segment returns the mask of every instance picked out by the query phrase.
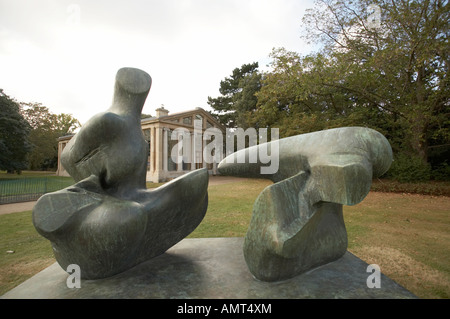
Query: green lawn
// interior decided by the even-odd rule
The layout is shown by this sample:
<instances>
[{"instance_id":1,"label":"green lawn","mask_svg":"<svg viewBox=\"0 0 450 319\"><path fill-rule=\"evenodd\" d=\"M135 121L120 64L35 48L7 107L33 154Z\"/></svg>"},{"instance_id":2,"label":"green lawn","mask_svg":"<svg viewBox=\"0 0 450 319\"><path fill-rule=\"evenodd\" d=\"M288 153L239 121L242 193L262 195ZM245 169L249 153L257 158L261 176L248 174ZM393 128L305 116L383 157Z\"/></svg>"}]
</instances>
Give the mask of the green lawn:
<instances>
[{"instance_id":1,"label":"green lawn","mask_svg":"<svg viewBox=\"0 0 450 319\"><path fill-rule=\"evenodd\" d=\"M53 192L72 185L74 182L73 178L69 177L56 176L48 172L24 172L20 175L14 174L6 174L6 172L0 172L0 204L16 202L36 200L40 196L48 192Z\"/></svg>"},{"instance_id":2,"label":"green lawn","mask_svg":"<svg viewBox=\"0 0 450 319\"><path fill-rule=\"evenodd\" d=\"M39 235L32 224L31 217L31 211L15 213L0 216L0 296L46 267L55 262L49 241Z\"/></svg>"},{"instance_id":3,"label":"green lawn","mask_svg":"<svg viewBox=\"0 0 450 319\"><path fill-rule=\"evenodd\" d=\"M56 176L55 172L49 171L22 171L21 174L9 174L5 171L0 171L0 180L3 179L17 179L26 178L39 177L52 176Z\"/></svg>"},{"instance_id":4,"label":"green lawn","mask_svg":"<svg viewBox=\"0 0 450 319\"><path fill-rule=\"evenodd\" d=\"M5 179L0 179L0 193L2 196L11 195L16 195L55 191L69 186L75 183L71 177L49 176L51 177L38 177L15 179L11 180Z\"/></svg>"},{"instance_id":5,"label":"green lawn","mask_svg":"<svg viewBox=\"0 0 450 319\"><path fill-rule=\"evenodd\" d=\"M395 193L383 193L371 192L362 203L351 207L344 207L345 219L349 240L349 250L369 264L374 263L380 265L381 271L420 297L425 298L450 298L450 197Z\"/></svg>"},{"instance_id":6,"label":"green lawn","mask_svg":"<svg viewBox=\"0 0 450 319\"><path fill-rule=\"evenodd\" d=\"M217 237L244 237L251 219L253 204L256 198L263 189L272 182L265 180L260 180L254 179L243 182L220 185L214 185L209 187L208 194L209 201L207 214L200 225L196 229L189 237L192 238Z\"/></svg>"},{"instance_id":7,"label":"green lawn","mask_svg":"<svg viewBox=\"0 0 450 319\"><path fill-rule=\"evenodd\" d=\"M367 262L379 264L382 272L418 296L424 298L450 298L450 197L371 192L363 202L352 207L344 206L344 216L348 233L350 251ZM31 212L22 212L0 216L0 296L4 293L54 262L51 247L48 241L37 234L31 222ZM209 185L209 204L207 213L203 221L189 237L244 237L250 221L253 203L257 196L271 182L264 180L248 180L231 184ZM160 184L149 184L149 188Z\"/></svg>"}]
</instances>

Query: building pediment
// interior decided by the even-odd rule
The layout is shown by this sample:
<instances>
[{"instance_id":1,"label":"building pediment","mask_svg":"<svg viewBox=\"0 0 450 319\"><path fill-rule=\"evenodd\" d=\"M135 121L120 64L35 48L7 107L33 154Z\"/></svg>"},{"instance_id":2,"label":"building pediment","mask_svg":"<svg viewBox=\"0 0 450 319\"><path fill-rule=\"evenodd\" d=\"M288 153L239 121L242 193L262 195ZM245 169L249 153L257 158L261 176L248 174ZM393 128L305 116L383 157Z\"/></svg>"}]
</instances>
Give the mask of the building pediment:
<instances>
[{"instance_id":1,"label":"building pediment","mask_svg":"<svg viewBox=\"0 0 450 319\"><path fill-rule=\"evenodd\" d=\"M201 154L195 154L192 152L188 161L178 164L174 163L170 158L170 150L173 145L170 143L178 143L170 138L172 131L178 128L185 128L193 133L198 127L198 120L202 120L202 131L212 127L220 129L225 134L226 128L218 122L213 115L201 108L180 112L170 114L168 110L163 107L156 110L156 116L141 119L141 128L146 139L149 145L149 151L147 171L147 180L157 182L169 180L194 169L206 167L212 174L216 174L216 167L217 163L209 164L203 161ZM58 139L58 168L57 175L68 175L60 161L60 155L73 135L69 136L63 136Z\"/></svg>"},{"instance_id":2,"label":"building pediment","mask_svg":"<svg viewBox=\"0 0 450 319\"><path fill-rule=\"evenodd\" d=\"M149 118L141 119L141 126L146 126L150 124L159 123L173 124L178 125L182 127L189 127L193 128L195 120L203 120L203 129L214 127L218 128L225 133L225 127L214 118L210 113L206 111L202 108L198 107L198 108L192 110L174 113L170 114L166 109L161 109L167 112L161 112L157 110L157 116Z\"/></svg>"}]
</instances>

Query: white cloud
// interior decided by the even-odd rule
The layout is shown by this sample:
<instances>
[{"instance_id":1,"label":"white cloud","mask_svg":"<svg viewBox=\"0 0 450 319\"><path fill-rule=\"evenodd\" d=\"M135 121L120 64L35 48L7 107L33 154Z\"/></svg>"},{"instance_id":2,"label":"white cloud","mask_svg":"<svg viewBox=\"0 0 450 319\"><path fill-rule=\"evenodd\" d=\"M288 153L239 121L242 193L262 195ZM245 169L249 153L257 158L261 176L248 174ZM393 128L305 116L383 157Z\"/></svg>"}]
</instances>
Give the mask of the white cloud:
<instances>
[{"instance_id":1,"label":"white cloud","mask_svg":"<svg viewBox=\"0 0 450 319\"><path fill-rule=\"evenodd\" d=\"M47 106L55 113L71 113L83 123L96 113L105 110L111 101L115 74L119 68L125 66L138 67L148 72L153 77L153 84L144 109L144 113L151 113L162 104L172 112L200 107L207 108L207 96L217 96L220 80L229 75L234 68L246 63L266 61L272 48L282 46L298 52L306 48L300 37L300 21L305 8L310 7L312 1L230 0L181 0L147 1L134 0L120 2L102 1L66 1L49 0L31 1L0 1L0 86L7 94L25 102L40 102Z\"/></svg>"}]
</instances>

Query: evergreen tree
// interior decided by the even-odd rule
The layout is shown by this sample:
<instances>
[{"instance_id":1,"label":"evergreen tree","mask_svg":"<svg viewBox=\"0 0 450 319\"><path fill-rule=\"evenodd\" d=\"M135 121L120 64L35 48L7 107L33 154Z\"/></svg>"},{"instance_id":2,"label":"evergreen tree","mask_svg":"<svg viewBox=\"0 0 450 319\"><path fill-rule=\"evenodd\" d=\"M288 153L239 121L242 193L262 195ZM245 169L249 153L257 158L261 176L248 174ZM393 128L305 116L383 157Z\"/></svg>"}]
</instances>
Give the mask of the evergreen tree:
<instances>
[{"instance_id":1,"label":"evergreen tree","mask_svg":"<svg viewBox=\"0 0 450 319\"><path fill-rule=\"evenodd\" d=\"M247 128L247 118L256 108L257 99L255 93L260 90L261 76L258 71L258 63L256 63L242 65L241 68L235 68L230 76L221 81L219 90L221 96L214 98L208 96L208 104L215 110L211 113L216 116L223 125L230 128L237 127Z\"/></svg>"}]
</instances>

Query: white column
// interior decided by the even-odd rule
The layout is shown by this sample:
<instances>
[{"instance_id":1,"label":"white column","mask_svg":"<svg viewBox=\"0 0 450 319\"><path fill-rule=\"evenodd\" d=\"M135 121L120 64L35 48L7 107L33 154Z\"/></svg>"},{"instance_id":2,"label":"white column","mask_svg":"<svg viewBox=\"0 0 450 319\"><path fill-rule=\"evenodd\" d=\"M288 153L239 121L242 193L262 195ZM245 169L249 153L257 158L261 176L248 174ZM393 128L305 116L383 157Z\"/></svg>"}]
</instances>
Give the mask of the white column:
<instances>
[{"instance_id":1,"label":"white column","mask_svg":"<svg viewBox=\"0 0 450 319\"><path fill-rule=\"evenodd\" d=\"M191 170L195 170L196 166L195 165L195 143L194 134L196 133L191 133L191 165Z\"/></svg>"},{"instance_id":2,"label":"white column","mask_svg":"<svg viewBox=\"0 0 450 319\"><path fill-rule=\"evenodd\" d=\"M177 141L178 141L177 146L177 171L180 172L183 170L183 146L182 146L185 141L183 141L184 138L182 133L178 132Z\"/></svg>"},{"instance_id":3,"label":"white column","mask_svg":"<svg viewBox=\"0 0 450 319\"><path fill-rule=\"evenodd\" d=\"M203 158L203 129L202 131L203 126L203 122L200 120L195 120L194 123L194 138L195 142L194 146L195 160L195 164L200 163L203 163L202 156ZM204 167L203 166L202 164L198 166L200 167Z\"/></svg>"},{"instance_id":4,"label":"white column","mask_svg":"<svg viewBox=\"0 0 450 319\"><path fill-rule=\"evenodd\" d=\"M167 128L163 128L163 160L162 158L163 164L163 171L165 171L165 173L168 169L168 130Z\"/></svg>"},{"instance_id":5,"label":"white column","mask_svg":"<svg viewBox=\"0 0 450 319\"><path fill-rule=\"evenodd\" d=\"M218 165L216 161L215 162L215 158L213 162L213 167L212 171L215 176L217 173L217 165Z\"/></svg>"}]
</instances>

